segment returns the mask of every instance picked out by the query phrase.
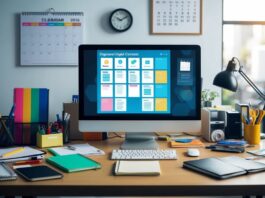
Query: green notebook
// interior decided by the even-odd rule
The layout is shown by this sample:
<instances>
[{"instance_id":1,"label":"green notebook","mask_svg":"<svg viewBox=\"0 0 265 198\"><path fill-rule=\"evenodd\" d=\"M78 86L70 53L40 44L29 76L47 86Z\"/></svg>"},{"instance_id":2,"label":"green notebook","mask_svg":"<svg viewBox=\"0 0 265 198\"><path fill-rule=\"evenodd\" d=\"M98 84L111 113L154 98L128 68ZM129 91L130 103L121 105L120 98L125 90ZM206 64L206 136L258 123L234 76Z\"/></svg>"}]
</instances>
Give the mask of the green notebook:
<instances>
[{"instance_id":1,"label":"green notebook","mask_svg":"<svg viewBox=\"0 0 265 198\"><path fill-rule=\"evenodd\" d=\"M54 156L47 159L46 160L47 162L64 171L65 172L73 172L87 170L92 169L96 169L101 168L101 165L99 163L84 156L79 154L71 154L73 155Z\"/></svg>"}]
</instances>

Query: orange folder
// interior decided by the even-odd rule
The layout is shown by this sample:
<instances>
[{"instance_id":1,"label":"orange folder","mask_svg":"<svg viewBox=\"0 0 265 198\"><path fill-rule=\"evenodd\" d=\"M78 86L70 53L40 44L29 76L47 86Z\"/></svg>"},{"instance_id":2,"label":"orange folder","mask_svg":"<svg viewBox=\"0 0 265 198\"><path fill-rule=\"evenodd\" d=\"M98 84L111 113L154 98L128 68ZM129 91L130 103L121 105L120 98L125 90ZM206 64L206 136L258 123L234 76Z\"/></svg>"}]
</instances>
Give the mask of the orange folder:
<instances>
[{"instance_id":1,"label":"orange folder","mask_svg":"<svg viewBox=\"0 0 265 198\"><path fill-rule=\"evenodd\" d=\"M187 143L183 143L172 141L170 142L170 146L174 148L189 148L194 147L192 148L199 147L205 147L204 143L200 142L202 141L198 139L196 139L192 140L193 141Z\"/></svg>"}]
</instances>

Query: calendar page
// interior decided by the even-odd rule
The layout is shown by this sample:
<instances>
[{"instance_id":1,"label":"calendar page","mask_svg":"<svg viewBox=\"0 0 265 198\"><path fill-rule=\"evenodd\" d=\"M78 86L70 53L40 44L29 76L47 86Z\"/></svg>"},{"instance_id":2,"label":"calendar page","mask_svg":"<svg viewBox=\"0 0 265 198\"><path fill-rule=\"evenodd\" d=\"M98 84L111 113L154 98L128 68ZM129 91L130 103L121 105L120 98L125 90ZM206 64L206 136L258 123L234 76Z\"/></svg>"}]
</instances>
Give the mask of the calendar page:
<instances>
[{"instance_id":1,"label":"calendar page","mask_svg":"<svg viewBox=\"0 0 265 198\"><path fill-rule=\"evenodd\" d=\"M52 13L40 12L23 12L21 15L21 65L58 65L56 66L65 65L78 65L78 49L79 45L83 43L83 12L56 12Z\"/></svg>"},{"instance_id":2,"label":"calendar page","mask_svg":"<svg viewBox=\"0 0 265 198\"><path fill-rule=\"evenodd\" d=\"M202 0L152 0L152 33L155 34L201 34L201 12Z\"/></svg>"}]
</instances>

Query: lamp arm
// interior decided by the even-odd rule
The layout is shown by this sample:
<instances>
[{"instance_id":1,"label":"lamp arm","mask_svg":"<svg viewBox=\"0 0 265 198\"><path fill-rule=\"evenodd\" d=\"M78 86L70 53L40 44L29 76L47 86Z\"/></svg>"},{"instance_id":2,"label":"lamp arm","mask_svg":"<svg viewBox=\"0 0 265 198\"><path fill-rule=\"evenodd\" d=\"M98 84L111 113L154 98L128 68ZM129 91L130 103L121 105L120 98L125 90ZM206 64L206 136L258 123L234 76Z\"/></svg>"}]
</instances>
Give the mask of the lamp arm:
<instances>
[{"instance_id":1,"label":"lamp arm","mask_svg":"<svg viewBox=\"0 0 265 198\"><path fill-rule=\"evenodd\" d=\"M243 68L241 65L238 71L245 80L255 91L265 102L265 96L261 91L253 82L254 81L250 81L252 80L244 73L242 69Z\"/></svg>"}]
</instances>

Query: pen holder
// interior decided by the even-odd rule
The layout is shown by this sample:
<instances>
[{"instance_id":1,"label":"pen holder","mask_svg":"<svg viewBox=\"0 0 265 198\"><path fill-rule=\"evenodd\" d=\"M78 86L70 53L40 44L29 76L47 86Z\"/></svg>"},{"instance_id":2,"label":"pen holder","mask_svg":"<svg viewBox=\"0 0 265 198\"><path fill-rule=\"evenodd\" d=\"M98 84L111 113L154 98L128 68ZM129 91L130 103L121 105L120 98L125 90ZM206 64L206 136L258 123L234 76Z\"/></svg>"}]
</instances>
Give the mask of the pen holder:
<instances>
[{"instance_id":1,"label":"pen holder","mask_svg":"<svg viewBox=\"0 0 265 198\"><path fill-rule=\"evenodd\" d=\"M253 125L249 124L250 125L244 124L244 138L249 144L253 144L256 145L260 144L260 140L261 126L260 124Z\"/></svg>"},{"instance_id":2,"label":"pen holder","mask_svg":"<svg viewBox=\"0 0 265 198\"><path fill-rule=\"evenodd\" d=\"M63 137L62 133L46 134L42 135L42 134L37 133L37 145L39 148L43 148L59 146L63 146Z\"/></svg>"}]
</instances>

